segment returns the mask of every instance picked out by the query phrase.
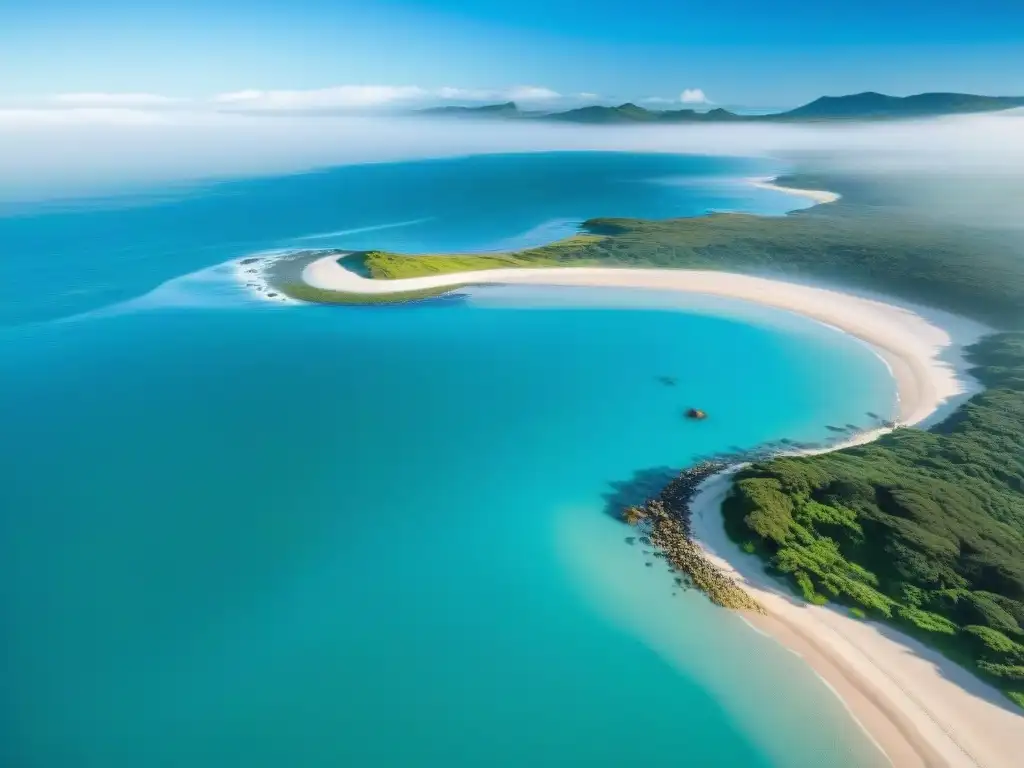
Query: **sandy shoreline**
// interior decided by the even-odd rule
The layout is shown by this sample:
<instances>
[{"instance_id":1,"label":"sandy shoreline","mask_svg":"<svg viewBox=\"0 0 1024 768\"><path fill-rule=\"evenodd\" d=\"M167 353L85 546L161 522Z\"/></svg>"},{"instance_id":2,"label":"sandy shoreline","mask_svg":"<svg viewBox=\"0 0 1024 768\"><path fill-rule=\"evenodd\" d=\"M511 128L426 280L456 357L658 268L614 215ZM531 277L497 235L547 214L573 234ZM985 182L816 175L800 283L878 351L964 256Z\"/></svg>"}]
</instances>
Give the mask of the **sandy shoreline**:
<instances>
[{"instance_id":1,"label":"sandy shoreline","mask_svg":"<svg viewBox=\"0 0 1024 768\"><path fill-rule=\"evenodd\" d=\"M757 188L766 189L807 198L818 204L825 204L835 202L841 198L841 194L826 190L812 190L789 187L776 184L777 177L758 177L748 179L748 183Z\"/></svg>"},{"instance_id":2,"label":"sandy shoreline","mask_svg":"<svg viewBox=\"0 0 1024 768\"><path fill-rule=\"evenodd\" d=\"M871 345L888 363L896 380L900 401L899 421L904 424L917 424L929 418L941 406L947 406L970 389L962 374L967 367L959 355L959 349L987 332L983 326L943 312L899 305L873 297L795 283L717 271L583 267L529 269L496 269L394 280L369 280L342 267L334 254L311 262L303 271L303 280L314 287L347 293L383 296L395 293L475 285L591 286L642 289L715 296L742 300L799 314L846 332Z\"/></svg>"},{"instance_id":3,"label":"sandy shoreline","mask_svg":"<svg viewBox=\"0 0 1024 768\"><path fill-rule=\"evenodd\" d=\"M929 649L886 626L851 618L842 611L806 604L765 573L761 561L740 551L725 535L719 506L730 485L730 472L706 480L693 502L693 534L714 562L734 575L768 609L768 616L747 616L753 625L803 657L842 700L895 766L981 766L985 768L1011 768L1024 752L1024 720L1002 694ZM989 332L988 328L950 314L869 295L729 273L704 271L596 268L505 269L396 280L369 280L339 266L335 255L308 264L302 278L316 288L379 295L398 292L475 285L602 286L720 296L793 312L837 328L869 344L890 365L899 393L899 421L903 424L925 424L940 419L976 389L961 355L962 348ZM855 442L870 442L886 430L860 435Z\"/></svg>"},{"instance_id":4,"label":"sandy shoreline","mask_svg":"<svg viewBox=\"0 0 1024 768\"><path fill-rule=\"evenodd\" d=\"M802 657L835 692L897 768L920 766L954 766L958 768L1008 768L1019 765L1024 743L1024 717L1014 711L1014 705L1000 693L931 649L887 626L851 618L842 609L810 605L794 596L788 588L767 575L760 559L745 553L727 537L719 508L731 484L731 471L711 477L701 485L692 503L691 531L712 561L742 584L764 607L768 615L746 614L747 621Z\"/></svg>"}]
</instances>

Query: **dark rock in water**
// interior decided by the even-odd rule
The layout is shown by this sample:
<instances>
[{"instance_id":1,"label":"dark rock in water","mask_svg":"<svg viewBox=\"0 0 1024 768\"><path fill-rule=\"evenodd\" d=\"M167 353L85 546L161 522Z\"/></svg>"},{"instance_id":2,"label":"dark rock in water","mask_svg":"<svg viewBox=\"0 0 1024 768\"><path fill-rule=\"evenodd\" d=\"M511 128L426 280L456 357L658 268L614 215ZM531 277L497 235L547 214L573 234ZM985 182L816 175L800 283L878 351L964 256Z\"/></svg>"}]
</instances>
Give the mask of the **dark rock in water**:
<instances>
[{"instance_id":1,"label":"dark rock in water","mask_svg":"<svg viewBox=\"0 0 1024 768\"><path fill-rule=\"evenodd\" d=\"M258 263L261 260L257 257L251 257L243 259L238 262L242 265L246 265Z\"/></svg>"},{"instance_id":2,"label":"dark rock in water","mask_svg":"<svg viewBox=\"0 0 1024 768\"><path fill-rule=\"evenodd\" d=\"M640 543L646 546L650 546L651 545L651 541L649 537L645 536L641 536L639 539Z\"/></svg>"},{"instance_id":3,"label":"dark rock in water","mask_svg":"<svg viewBox=\"0 0 1024 768\"><path fill-rule=\"evenodd\" d=\"M250 269L245 271L248 274L258 274L258 270L252 269Z\"/></svg>"},{"instance_id":4,"label":"dark rock in water","mask_svg":"<svg viewBox=\"0 0 1024 768\"><path fill-rule=\"evenodd\" d=\"M707 414L705 411L695 408L689 408L685 413L686 418L697 420L702 420L707 418Z\"/></svg>"},{"instance_id":5,"label":"dark rock in water","mask_svg":"<svg viewBox=\"0 0 1024 768\"><path fill-rule=\"evenodd\" d=\"M266 295L269 297L274 298L272 297L277 297L279 294L275 292L270 292Z\"/></svg>"},{"instance_id":6,"label":"dark rock in water","mask_svg":"<svg viewBox=\"0 0 1024 768\"><path fill-rule=\"evenodd\" d=\"M861 428L857 425L851 424L845 424L846 428L851 432L856 432L860 431Z\"/></svg>"},{"instance_id":7,"label":"dark rock in water","mask_svg":"<svg viewBox=\"0 0 1024 768\"><path fill-rule=\"evenodd\" d=\"M787 438L783 438L778 442L783 445L790 446L795 445L794 441L791 440Z\"/></svg>"},{"instance_id":8,"label":"dark rock in water","mask_svg":"<svg viewBox=\"0 0 1024 768\"><path fill-rule=\"evenodd\" d=\"M845 428L833 426L834 425L826 425L826 429L827 429L833 432L840 433L844 433L846 432Z\"/></svg>"},{"instance_id":9,"label":"dark rock in water","mask_svg":"<svg viewBox=\"0 0 1024 768\"><path fill-rule=\"evenodd\" d=\"M631 537L625 537L625 542L630 545L634 545L636 542L636 537L629 536Z\"/></svg>"},{"instance_id":10,"label":"dark rock in water","mask_svg":"<svg viewBox=\"0 0 1024 768\"><path fill-rule=\"evenodd\" d=\"M653 563L651 562L645 562L645 567L653 567Z\"/></svg>"},{"instance_id":11,"label":"dark rock in water","mask_svg":"<svg viewBox=\"0 0 1024 768\"><path fill-rule=\"evenodd\" d=\"M662 375L656 377L659 382L667 386L676 386L678 382L676 377Z\"/></svg>"},{"instance_id":12,"label":"dark rock in water","mask_svg":"<svg viewBox=\"0 0 1024 768\"><path fill-rule=\"evenodd\" d=\"M866 415L870 418L877 420L881 420L882 417L875 413L871 412L866 412Z\"/></svg>"}]
</instances>

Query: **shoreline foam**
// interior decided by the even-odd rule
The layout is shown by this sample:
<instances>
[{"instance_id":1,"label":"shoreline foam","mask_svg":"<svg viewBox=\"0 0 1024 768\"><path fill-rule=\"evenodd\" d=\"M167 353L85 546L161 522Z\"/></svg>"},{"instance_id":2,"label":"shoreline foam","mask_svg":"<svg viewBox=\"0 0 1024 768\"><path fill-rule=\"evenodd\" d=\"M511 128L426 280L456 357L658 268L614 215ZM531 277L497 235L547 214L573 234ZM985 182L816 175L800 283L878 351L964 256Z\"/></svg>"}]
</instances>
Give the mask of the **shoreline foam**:
<instances>
[{"instance_id":1,"label":"shoreline foam","mask_svg":"<svg viewBox=\"0 0 1024 768\"><path fill-rule=\"evenodd\" d=\"M706 480L692 501L693 538L716 565L734 578L768 610L768 616L745 616L753 625L802 657L849 708L851 715L896 767L937 766L1010 768L1024 752L1024 721L1002 694L957 665L888 626L853 618L832 608L807 605L766 573L761 560L746 554L726 537L719 508L735 467ZM876 296L724 272L676 270L593 268L505 269L394 280L370 280L343 269L335 254L310 263L303 272L303 280L320 289L385 296L396 292L481 285L594 286L671 291L738 299L795 313L838 329L870 345L888 365L897 385L901 425L923 425L939 420L980 387L969 378L962 348L991 331L982 325L951 314ZM889 430L869 431L827 451L870 441Z\"/></svg>"}]
</instances>

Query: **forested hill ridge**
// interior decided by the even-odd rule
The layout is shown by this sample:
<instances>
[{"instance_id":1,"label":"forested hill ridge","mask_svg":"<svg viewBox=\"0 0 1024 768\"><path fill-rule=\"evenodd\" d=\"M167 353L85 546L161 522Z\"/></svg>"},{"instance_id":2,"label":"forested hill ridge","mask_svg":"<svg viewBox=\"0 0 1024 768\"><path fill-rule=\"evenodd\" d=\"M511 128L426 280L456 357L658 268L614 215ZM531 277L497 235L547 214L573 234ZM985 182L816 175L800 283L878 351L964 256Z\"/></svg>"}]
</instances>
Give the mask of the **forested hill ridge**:
<instances>
[{"instance_id":1,"label":"forested hill ridge","mask_svg":"<svg viewBox=\"0 0 1024 768\"><path fill-rule=\"evenodd\" d=\"M540 120L593 124L743 122L806 122L811 121L905 119L1000 111L1024 106L1024 97L992 96L952 93L928 93L899 97L871 92L837 97L823 96L805 105L788 111L766 114L740 114L721 108L699 111L695 109L652 110L629 102L617 106L593 105L557 112L523 111L513 102L475 107L463 106L448 106L422 110L417 114L501 119Z\"/></svg>"},{"instance_id":2,"label":"forested hill ridge","mask_svg":"<svg viewBox=\"0 0 1024 768\"><path fill-rule=\"evenodd\" d=\"M709 269L825 283L866 289L969 316L998 328L1015 329L1024 327L1024 250L1019 233L950 224L904 208L887 194L885 185L855 177L803 175L779 178L776 183L797 188L833 190L842 194L840 201L777 218L732 213L688 218L660 220L601 218L584 222L586 234L536 248L501 253L424 255L413 257L379 251L367 251L349 261L362 261L371 277L389 279L505 267L576 266L589 265ZM318 293L319 300L335 301L327 292Z\"/></svg>"},{"instance_id":3,"label":"forested hill ridge","mask_svg":"<svg viewBox=\"0 0 1024 768\"><path fill-rule=\"evenodd\" d=\"M738 474L723 508L727 532L749 551L759 553L773 570L789 579L806 599L817 604L833 601L849 606L855 614L890 621L980 673L1024 707L1024 333L1014 332L990 336L968 350L978 379L989 388L930 431L901 428L869 445L810 457L780 458L752 465Z\"/></svg>"}]
</instances>

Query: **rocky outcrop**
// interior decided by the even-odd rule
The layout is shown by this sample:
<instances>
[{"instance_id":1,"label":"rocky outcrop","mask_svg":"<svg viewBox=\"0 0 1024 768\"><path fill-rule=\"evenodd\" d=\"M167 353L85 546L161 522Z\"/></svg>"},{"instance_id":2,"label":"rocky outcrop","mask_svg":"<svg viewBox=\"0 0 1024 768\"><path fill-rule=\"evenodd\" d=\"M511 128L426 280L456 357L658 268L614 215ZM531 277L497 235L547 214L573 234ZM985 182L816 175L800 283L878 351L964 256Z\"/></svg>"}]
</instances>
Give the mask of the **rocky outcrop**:
<instances>
[{"instance_id":1,"label":"rocky outcrop","mask_svg":"<svg viewBox=\"0 0 1024 768\"><path fill-rule=\"evenodd\" d=\"M690 526L690 503L701 481L726 468L726 464L715 462L704 462L682 472L663 489L657 498L650 499L643 504L626 507L622 514L623 520L631 525L642 527L651 544L659 550L655 555L665 558L673 569L687 576L694 586L704 592L713 603L727 608L764 613L764 609L735 581L711 562L692 538Z\"/></svg>"}]
</instances>

